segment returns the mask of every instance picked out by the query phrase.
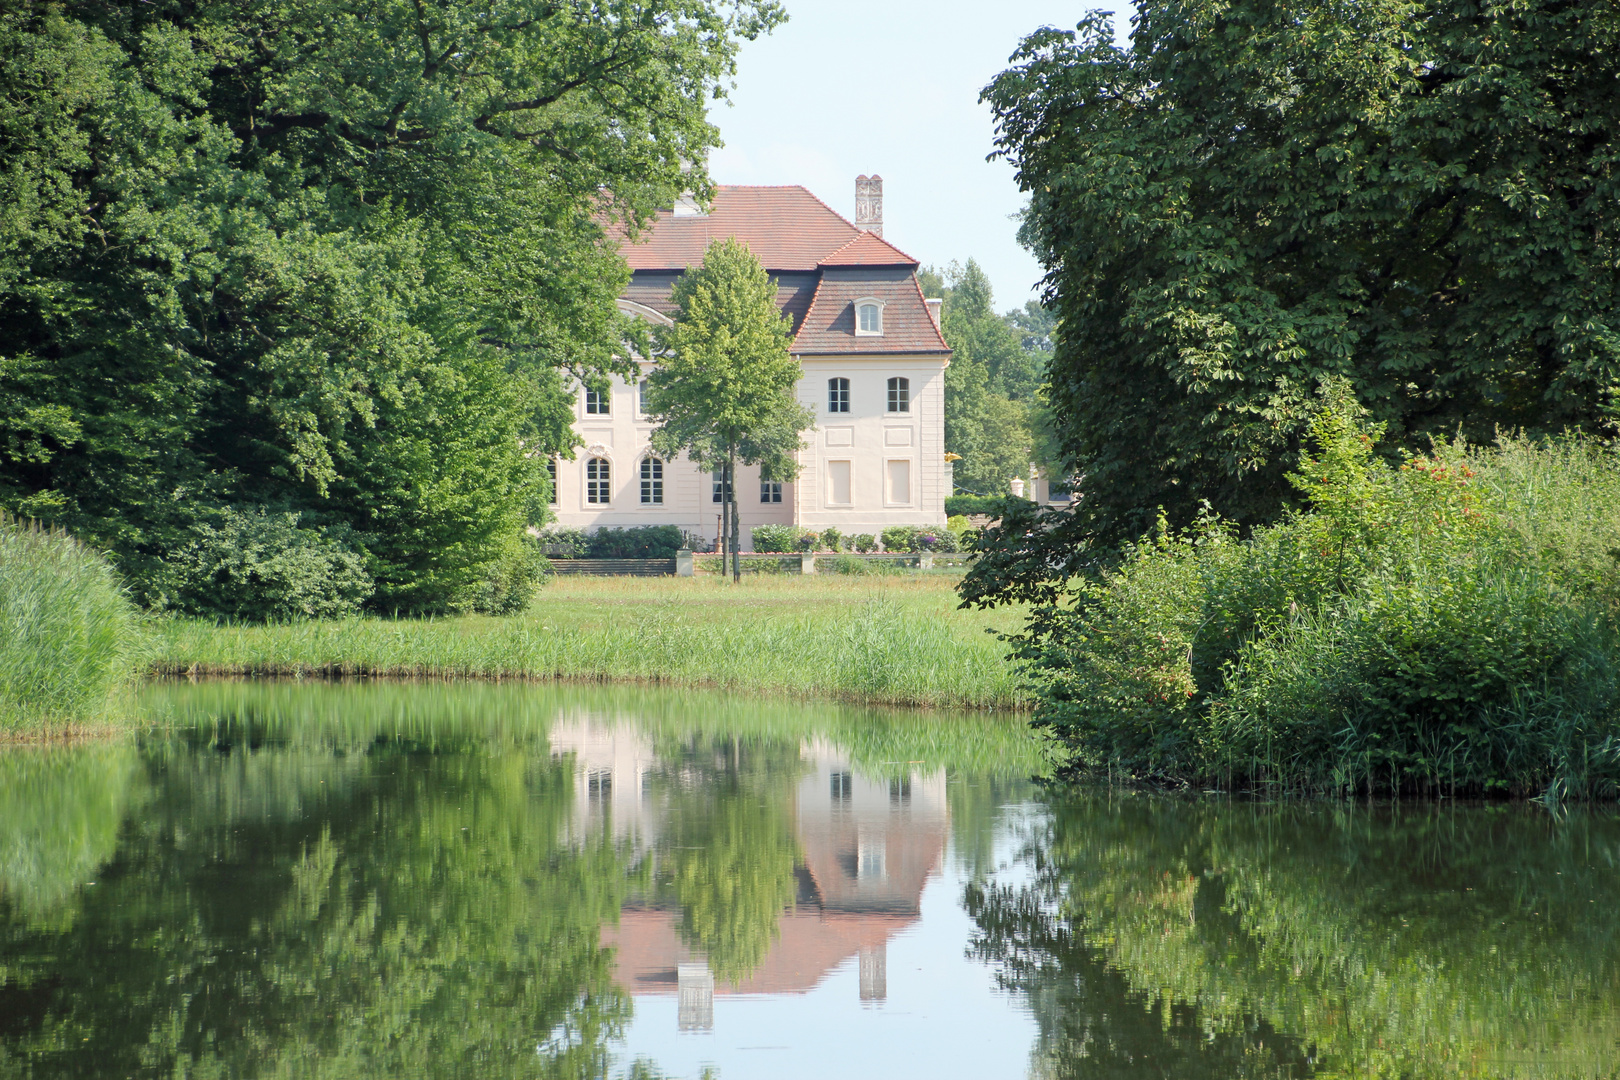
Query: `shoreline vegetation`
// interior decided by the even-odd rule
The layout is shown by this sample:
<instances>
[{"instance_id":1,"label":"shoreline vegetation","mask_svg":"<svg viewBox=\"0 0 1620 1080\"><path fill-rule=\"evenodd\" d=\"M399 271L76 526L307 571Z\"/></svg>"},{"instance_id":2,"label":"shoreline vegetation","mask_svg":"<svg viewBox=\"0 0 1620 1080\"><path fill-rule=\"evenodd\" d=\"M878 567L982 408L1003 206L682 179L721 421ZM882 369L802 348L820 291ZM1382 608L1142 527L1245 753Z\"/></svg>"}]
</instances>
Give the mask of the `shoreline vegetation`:
<instances>
[{"instance_id":1,"label":"shoreline vegetation","mask_svg":"<svg viewBox=\"0 0 1620 1080\"><path fill-rule=\"evenodd\" d=\"M118 728L117 712L142 656L141 617L106 559L62 530L17 521L0 512L0 737L72 739Z\"/></svg>"},{"instance_id":2,"label":"shoreline vegetation","mask_svg":"<svg viewBox=\"0 0 1620 1080\"><path fill-rule=\"evenodd\" d=\"M1039 688L1034 723L1058 738L1070 777L1265 794L1613 799L1620 790L1620 516L1620 460L1612 447L1573 437L1542 442L1504 436L1488 449L1456 441L1393 465L1374 452L1384 428L1368 423L1346 387L1329 385L1310 434L1314 450L1291 477L1308 507L1246 534L1210 512L1184 532L1162 527L1089 577L1069 584L1066 602L1038 608L1016 643Z\"/></svg>"},{"instance_id":3,"label":"shoreline vegetation","mask_svg":"<svg viewBox=\"0 0 1620 1080\"><path fill-rule=\"evenodd\" d=\"M154 620L148 673L161 677L402 677L563 680L703 687L869 704L969 710L1017 710L1028 706L1018 671L1005 662L1005 647L991 631L1013 631L1022 616L1013 610L977 613L957 611L952 576L923 577L751 578L740 587L705 578L553 578L524 614L501 617L314 620L264 624L225 624L178 618Z\"/></svg>"}]
</instances>

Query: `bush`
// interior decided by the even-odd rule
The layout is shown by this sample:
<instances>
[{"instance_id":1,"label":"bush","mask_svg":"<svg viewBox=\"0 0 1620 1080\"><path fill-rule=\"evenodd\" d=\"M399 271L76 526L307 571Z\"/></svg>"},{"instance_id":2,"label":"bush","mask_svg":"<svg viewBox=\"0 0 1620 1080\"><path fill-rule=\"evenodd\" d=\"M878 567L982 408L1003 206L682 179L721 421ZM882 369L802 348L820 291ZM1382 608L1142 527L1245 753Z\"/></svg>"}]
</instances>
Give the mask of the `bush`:
<instances>
[{"instance_id":1,"label":"bush","mask_svg":"<svg viewBox=\"0 0 1620 1080\"><path fill-rule=\"evenodd\" d=\"M515 538L506 554L493 564L487 577L475 587L463 601L457 605L456 610L493 615L515 614L527 609L551 568L538 539L527 535Z\"/></svg>"},{"instance_id":2,"label":"bush","mask_svg":"<svg viewBox=\"0 0 1620 1080\"><path fill-rule=\"evenodd\" d=\"M945 498L945 510L949 517L973 515L983 515L993 518L999 518L1003 513L1005 500L1011 496L993 496L955 495Z\"/></svg>"},{"instance_id":3,"label":"bush","mask_svg":"<svg viewBox=\"0 0 1620 1080\"><path fill-rule=\"evenodd\" d=\"M829 527L820 534L821 551L838 552L842 550L844 537L840 530L835 527Z\"/></svg>"},{"instance_id":4,"label":"bush","mask_svg":"<svg viewBox=\"0 0 1620 1080\"><path fill-rule=\"evenodd\" d=\"M198 616L258 621L345 616L356 613L374 589L361 554L325 530L301 527L299 513L272 513L265 508L224 506L205 512L192 529L193 539L166 559L163 593L155 596L155 605Z\"/></svg>"},{"instance_id":5,"label":"bush","mask_svg":"<svg viewBox=\"0 0 1620 1080\"><path fill-rule=\"evenodd\" d=\"M43 724L94 720L103 716L118 689L132 676L140 637L139 616L107 561L64 533L21 524L0 515L0 728L23 729Z\"/></svg>"},{"instance_id":6,"label":"bush","mask_svg":"<svg viewBox=\"0 0 1620 1080\"><path fill-rule=\"evenodd\" d=\"M588 544L588 537L583 529L554 527L540 531L535 538L541 554L550 558L563 559L580 558L584 557Z\"/></svg>"},{"instance_id":7,"label":"bush","mask_svg":"<svg viewBox=\"0 0 1620 1080\"><path fill-rule=\"evenodd\" d=\"M790 553L798 550L797 546L799 530L793 525L760 525L751 530L753 550L760 553Z\"/></svg>"},{"instance_id":8,"label":"bush","mask_svg":"<svg viewBox=\"0 0 1620 1080\"><path fill-rule=\"evenodd\" d=\"M878 545L876 537L871 534L856 534L850 538L850 545L856 552L865 554L874 552Z\"/></svg>"},{"instance_id":9,"label":"bush","mask_svg":"<svg viewBox=\"0 0 1620 1080\"><path fill-rule=\"evenodd\" d=\"M912 551L917 531L916 527L906 526L895 526L883 530L880 535L884 552L898 553Z\"/></svg>"},{"instance_id":10,"label":"bush","mask_svg":"<svg viewBox=\"0 0 1620 1080\"><path fill-rule=\"evenodd\" d=\"M1509 439L1492 451L1451 444L1393 469L1371 455L1379 429L1363 427L1349 397L1333 389L1311 432L1316 451L1293 478L1310 507L1243 540L1210 513L1181 535L1164 530L1125 551L1116 567L1072 588L1070 607L1040 609L1016 648L1041 682L1036 722L1061 738L1077 771L1174 784L1276 786L1298 791L1613 794L1620 783L1620 646L1615 637L1620 594L1612 564L1620 542L1610 500L1620 493L1620 459L1588 443L1560 442L1539 446Z\"/></svg>"},{"instance_id":11,"label":"bush","mask_svg":"<svg viewBox=\"0 0 1620 1080\"><path fill-rule=\"evenodd\" d=\"M684 533L675 525L651 525L646 526L619 528L601 527L589 537L584 558L673 558L685 542Z\"/></svg>"},{"instance_id":12,"label":"bush","mask_svg":"<svg viewBox=\"0 0 1620 1080\"><path fill-rule=\"evenodd\" d=\"M912 550L919 553L953 553L961 550L955 534L946 529L924 529L918 531L913 540Z\"/></svg>"}]
</instances>

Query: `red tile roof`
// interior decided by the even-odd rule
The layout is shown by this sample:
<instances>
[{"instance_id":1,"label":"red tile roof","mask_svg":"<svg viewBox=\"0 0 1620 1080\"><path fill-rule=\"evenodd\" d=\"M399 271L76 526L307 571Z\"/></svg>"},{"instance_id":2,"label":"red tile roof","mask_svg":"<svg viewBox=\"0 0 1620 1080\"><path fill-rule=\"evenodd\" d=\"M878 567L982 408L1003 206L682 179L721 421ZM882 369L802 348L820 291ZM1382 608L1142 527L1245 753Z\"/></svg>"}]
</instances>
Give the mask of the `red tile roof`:
<instances>
[{"instance_id":1,"label":"red tile roof","mask_svg":"<svg viewBox=\"0 0 1620 1080\"><path fill-rule=\"evenodd\" d=\"M918 266L918 261L871 232L864 232L820 262L819 266Z\"/></svg>"},{"instance_id":2,"label":"red tile roof","mask_svg":"<svg viewBox=\"0 0 1620 1080\"><path fill-rule=\"evenodd\" d=\"M827 269L790 348L797 354L945 353L951 352L934 322L910 266L890 268ZM854 301L873 296L884 302L882 335L855 335Z\"/></svg>"},{"instance_id":3,"label":"red tile roof","mask_svg":"<svg viewBox=\"0 0 1620 1080\"><path fill-rule=\"evenodd\" d=\"M802 186L756 187L722 185L717 188L708 214L676 216L672 211L660 211L655 222L646 229L637 243L623 244L620 250L633 270L679 269L700 264L711 242L733 236L747 245L768 270L813 270L825 259L864 234Z\"/></svg>"}]
</instances>

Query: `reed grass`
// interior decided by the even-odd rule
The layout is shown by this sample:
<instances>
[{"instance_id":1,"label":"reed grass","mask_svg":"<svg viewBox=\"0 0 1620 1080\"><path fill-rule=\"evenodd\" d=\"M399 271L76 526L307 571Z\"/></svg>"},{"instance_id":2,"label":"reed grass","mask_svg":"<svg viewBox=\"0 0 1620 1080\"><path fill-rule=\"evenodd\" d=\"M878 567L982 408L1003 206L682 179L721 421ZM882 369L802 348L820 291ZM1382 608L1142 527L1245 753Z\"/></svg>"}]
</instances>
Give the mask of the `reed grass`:
<instances>
[{"instance_id":1,"label":"reed grass","mask_svg":"<svg viewBox=\"0 0 1620 1080\"><path fill-rule=\"evenodd\" d=\"M63 532L0 516L0 739L95 727L109 720L116 697L133 675L141 638L140 619L113 570L102 557Z\"/></svg>"},{"instance_id":2,"label":"reed grass","mask_svg":"<svg viewBox=\"0 0 1620 1080\"><path fill-rule=\"evenodd\" d=\"M625 681L744 690L865 703L965 709L1017 709L1026 703L1017 672L1005 661L1005 647L989 630L1011 630L1022 616L1017 610L977 613L957 611L952 578L828 577L749 577L741 585L705 578L561 578L548 585L528 612L518 616L400 619L359 618L250 626L177 619L158 622L152 671L159 675L346 676L521 678Z\"/></svg>"}]
</instances>

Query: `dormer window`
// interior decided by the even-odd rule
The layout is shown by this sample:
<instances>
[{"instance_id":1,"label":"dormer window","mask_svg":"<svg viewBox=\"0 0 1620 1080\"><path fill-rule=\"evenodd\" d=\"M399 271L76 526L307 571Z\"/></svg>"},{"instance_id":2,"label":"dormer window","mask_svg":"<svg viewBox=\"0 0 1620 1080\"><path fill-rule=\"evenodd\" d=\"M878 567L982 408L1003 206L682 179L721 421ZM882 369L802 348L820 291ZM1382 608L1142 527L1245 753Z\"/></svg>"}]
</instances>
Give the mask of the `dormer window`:
<instances>
[{"instance_id":1,"label":"dormer window","mask_svg":"<svg viewBox=\"0 0 1620 1080\"><path fill-rule=\"evenodd\" d=\"M856 336L879 336L883 334L883 301L870 297L855 301L856 323Z\"/></svg>"}]
</instances>

